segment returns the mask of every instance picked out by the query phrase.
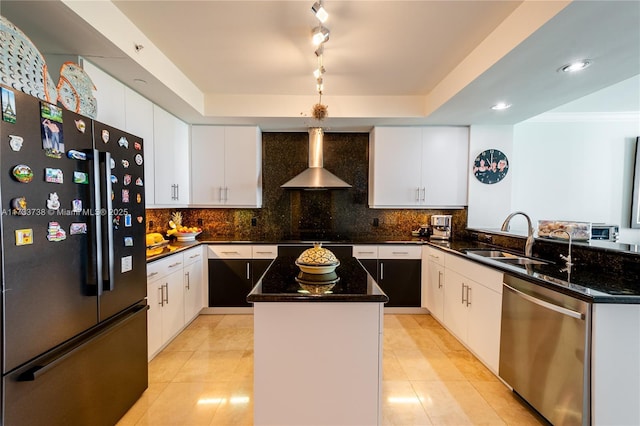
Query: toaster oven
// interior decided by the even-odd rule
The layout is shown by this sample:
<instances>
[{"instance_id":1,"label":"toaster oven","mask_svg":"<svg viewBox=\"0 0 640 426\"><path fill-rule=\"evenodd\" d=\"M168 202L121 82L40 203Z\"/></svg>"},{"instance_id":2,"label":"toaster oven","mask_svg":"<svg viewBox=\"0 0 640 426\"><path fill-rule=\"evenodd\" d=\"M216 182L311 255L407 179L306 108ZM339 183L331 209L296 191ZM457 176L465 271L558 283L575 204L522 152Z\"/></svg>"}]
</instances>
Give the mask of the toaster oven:
<instances>
[{"instance_id":1,"label":"toaster oven","mask_svg":"<svg viewBox=\"0 0 640 426\"><path fill-rule=\"evenodd\" d=\"M591 240L612 241L614 242L617 241L619 234L619 226L600 223L592 223L591 230Z\"/></svg>"}]
</instances>

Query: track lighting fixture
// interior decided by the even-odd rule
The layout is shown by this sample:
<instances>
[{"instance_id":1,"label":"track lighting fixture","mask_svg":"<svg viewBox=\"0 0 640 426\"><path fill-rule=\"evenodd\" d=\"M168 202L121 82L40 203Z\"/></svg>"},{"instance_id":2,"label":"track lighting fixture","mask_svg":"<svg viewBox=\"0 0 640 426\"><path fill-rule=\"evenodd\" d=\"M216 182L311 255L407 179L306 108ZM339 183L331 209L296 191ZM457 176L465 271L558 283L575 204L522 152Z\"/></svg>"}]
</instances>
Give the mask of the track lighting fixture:
<instances>
[{"instance_id":1,"label":"track lighting fixture","mask_svg":"<svg viewBox=\"0 0 640 426\"><path fill-rule=\"evenodd\" d=\"M313 5L311 9L315 15L318 20L322 23L326 22L327 18L328 20L329 15L323 5L323 1L321 0L320 1L316 1Z\"/></svg>"},{"instance_id":2,"label":"track lighting fixture","mask_svg":"<svg viewBox=\"0 0 640 426\"><path fill-rule=\"evenodd\" d=\"M314 29L312 35L312 41L314 45L318 46L325 42L329 39L329 29L326 28L321 25L315 28Z\"/></svg>"}]
</instances>

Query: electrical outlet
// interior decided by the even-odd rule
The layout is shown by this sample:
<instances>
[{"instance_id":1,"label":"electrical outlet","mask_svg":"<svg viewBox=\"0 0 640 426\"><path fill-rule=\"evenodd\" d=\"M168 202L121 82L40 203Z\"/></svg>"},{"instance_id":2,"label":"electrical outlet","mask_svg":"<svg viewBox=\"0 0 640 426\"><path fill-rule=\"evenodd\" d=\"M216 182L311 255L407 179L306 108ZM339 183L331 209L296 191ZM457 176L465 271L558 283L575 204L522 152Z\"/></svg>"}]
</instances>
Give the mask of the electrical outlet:
<instances>
[{"instance_id":1,"label":"electrical outlet","mask_svg":"<svg viewBox=\"0 0 640 426\"><path fill-rule=\"evenodd\" d=\"M203 220L202 218L198 218L197 220L197 224L198 226L202 226L203 224Z\"/></svg>"},{"instance_id":2,"label":"electrical outlet","mask_svg":"<svg viewBox=\"0 0 640 426\"><path fill-rule=\"evenodd\" d=\"M257 227L257 219L258 218L255 217L251 218L251 226L255 227L256 225Z\"/></svg>"},{"instance_id":3,"label":"electrical outlet","mask_svg":"<svg viewBox=\"0 0 640 426\"><path fill-rule=\"evenodd\" d=\"M151 220L149 221L148 222L148 229L151 230L152 230L154 226L154 222Z\"/></svg>"},{"instance_id":4,"label":"electrical outlet","mask_svg":"<svg viewBox=\"0 0 640 426\"><path fill-rule=\"evenodd\" d=\"M373 220L372 224L374 227L378 227L379 225L379 218L373 218Z\"/></svg>"}]
</instances>

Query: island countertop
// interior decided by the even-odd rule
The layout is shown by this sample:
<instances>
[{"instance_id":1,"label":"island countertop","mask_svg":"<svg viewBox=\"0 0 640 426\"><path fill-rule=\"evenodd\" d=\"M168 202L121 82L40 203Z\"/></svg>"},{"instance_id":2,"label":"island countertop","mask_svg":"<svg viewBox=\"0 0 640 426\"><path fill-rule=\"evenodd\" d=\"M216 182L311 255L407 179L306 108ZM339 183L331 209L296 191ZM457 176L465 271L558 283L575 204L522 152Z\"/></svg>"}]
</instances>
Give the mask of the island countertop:
<instances>
[{"instance_id":1,"label":"island countertop","mask_svg":"<svg viewBox=\"0 0 640 426\"><path fill-rule=\"evenodd\" d=\"M278 256L252 290L247 297L247 301L251 303L258 302L373 302L384 303L388 302L388 297L380 288L375 281L366 271L359 261L353 257L340 259L340 264L336 269L337 281L334 279L325 283L317 280L318 284L308 284L307 282L322 277L303 274L295 264L296 257L284 256Z\"/></svg>"}]
</instances>

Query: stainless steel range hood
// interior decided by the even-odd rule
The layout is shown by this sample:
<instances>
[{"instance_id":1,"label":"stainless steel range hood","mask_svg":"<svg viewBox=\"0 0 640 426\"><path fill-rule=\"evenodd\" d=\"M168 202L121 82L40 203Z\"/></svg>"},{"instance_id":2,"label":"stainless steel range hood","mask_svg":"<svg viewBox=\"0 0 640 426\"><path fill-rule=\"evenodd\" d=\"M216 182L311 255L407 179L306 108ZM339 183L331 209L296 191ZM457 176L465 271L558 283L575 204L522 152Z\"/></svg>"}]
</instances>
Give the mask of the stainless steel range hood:
<instances>
[{"instance_id":1,"label":"stainless steel range hood","mask_svg":"<svg viewBox=\"0 0 640 426\"><path fill-rule=\"evenodd\" d=\"M321 190L326 189L339 189L350 188L351 186L327 170L323 166L323 132L322 128L309 128L309 168L296 176L281 186L282 188L289 189Z\"/></svg>"}]
</instances>

